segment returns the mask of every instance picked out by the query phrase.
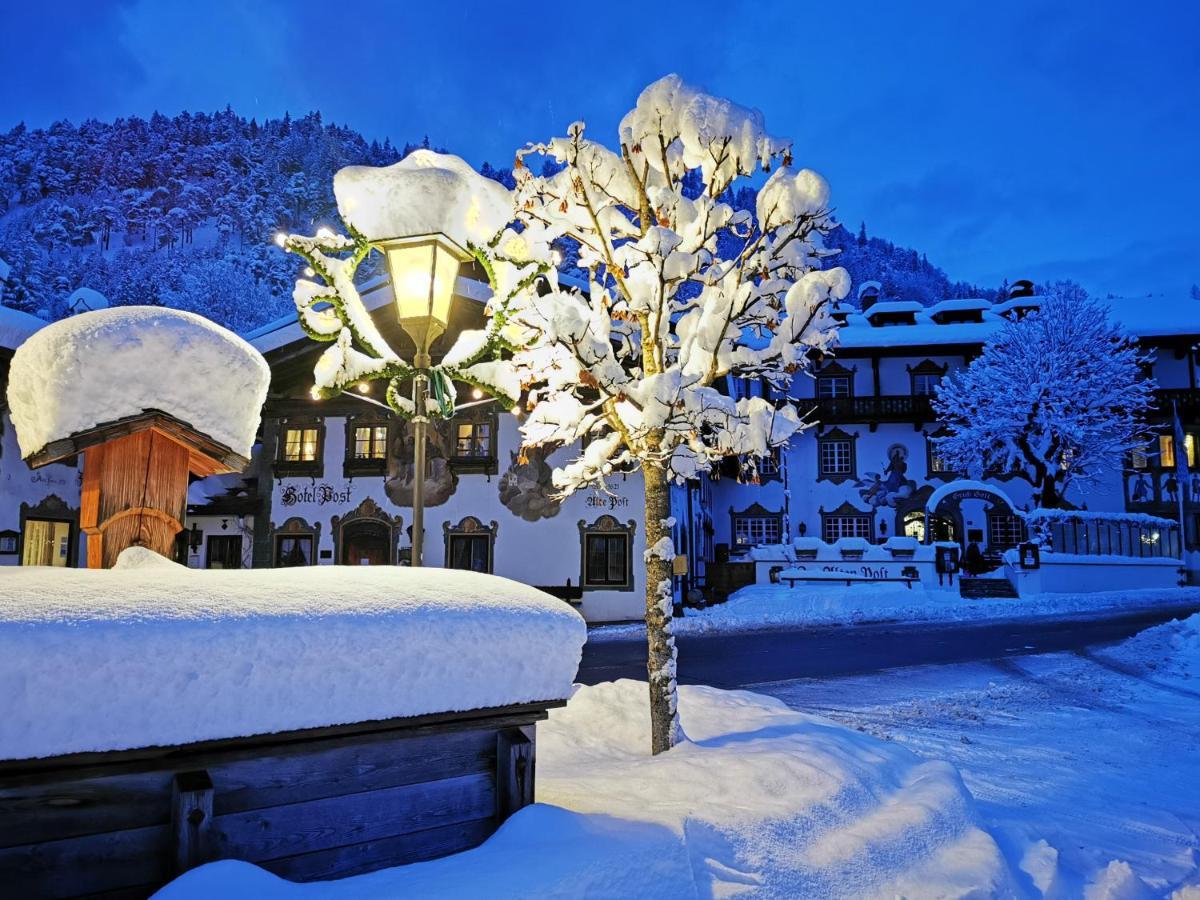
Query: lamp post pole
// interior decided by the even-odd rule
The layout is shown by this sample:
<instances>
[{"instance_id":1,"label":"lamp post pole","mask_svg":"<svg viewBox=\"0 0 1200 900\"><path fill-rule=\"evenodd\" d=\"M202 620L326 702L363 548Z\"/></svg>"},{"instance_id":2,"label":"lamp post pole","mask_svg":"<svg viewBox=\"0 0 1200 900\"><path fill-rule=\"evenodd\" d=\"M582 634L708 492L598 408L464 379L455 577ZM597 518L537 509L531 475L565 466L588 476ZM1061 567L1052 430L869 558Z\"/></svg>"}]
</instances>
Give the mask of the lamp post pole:
<instances>
[{"instance_id":1,"label":"lamp post pole","mask_svg":"<svg viewBox=\"0 0 1200 900\"><path fill-rule=\"evenodd\" d=\"M413 423L414 445L414 482L411 566L419 567L423 566L424 510L424 492L426 461L428 377L426 373L432 361L427 350L420 349L414 357L413 397L414 409Z\"/></svg>"}]
</instances>

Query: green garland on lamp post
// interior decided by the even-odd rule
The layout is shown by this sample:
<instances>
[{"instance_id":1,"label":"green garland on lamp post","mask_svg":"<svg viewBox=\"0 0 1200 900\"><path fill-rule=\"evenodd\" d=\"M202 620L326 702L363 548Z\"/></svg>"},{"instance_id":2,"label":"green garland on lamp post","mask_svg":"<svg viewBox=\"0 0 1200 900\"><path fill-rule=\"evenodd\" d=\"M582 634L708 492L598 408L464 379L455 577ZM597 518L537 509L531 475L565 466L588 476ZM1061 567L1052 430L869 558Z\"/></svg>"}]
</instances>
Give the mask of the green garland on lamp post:
<instances>
[{"instance_id":1,"label":"green garland on lamp post","mask_svg":"<svg viewBox=\"0 0 1200 900\"><path fill-rule=\"evenodd\" d=\"M498 252L499 234L486 247L467 243L466 256L481 264L493 292L492 313L475 344L458 353L457 342L438 365L432 365L427 346L419 345L412 364L400 358L379 332L353 282L359 266L377 246L346 221L347 237L323 227L313 236L279 234L275 242L284 250L302 257L308 265L293 294L300 326L312 340L331 344L315 366L312 393L314 399L328 399L350 391L352 387L375 381L386 382L386 405L399 416L414 423L413 566L421 566L423 543L423 498L425 431L429 416L447 420L455 414L455 381L469 384L508 411L518 404L520 389L500 383L497 370L488 364L519 348L503 335L508 305L517 295L528 290L551 268L544 263L507 259ZM497 297L496 261L502 259L524 273L503 297ZM410 383L413 389L411 401L401 389ZM437 402L431 406L428 401L429 384ZM430 274L430 292L436 287ZM449 277L457 278L457 266Z\"/></svg>"}]
</instances>

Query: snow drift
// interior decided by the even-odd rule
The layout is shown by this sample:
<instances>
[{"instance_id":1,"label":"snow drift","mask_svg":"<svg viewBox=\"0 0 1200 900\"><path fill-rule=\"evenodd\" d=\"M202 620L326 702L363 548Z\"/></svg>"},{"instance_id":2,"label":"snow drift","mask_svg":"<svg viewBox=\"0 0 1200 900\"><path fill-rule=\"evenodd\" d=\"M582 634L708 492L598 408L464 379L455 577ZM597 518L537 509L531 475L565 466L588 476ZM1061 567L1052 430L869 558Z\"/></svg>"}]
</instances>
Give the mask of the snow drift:
<instances>
[{"instance_id":1,"label":"snow drift","mask_svg":"<svg viewBox=\"0 0 1200 900\"><path fill-rule=\"evenodd\" d=\"M18 568L0 574L0 760L171 744L563 698L569 694L587 631L583 620L563 601L507 579L458 570L323 566L267 570L189 570L140 547L125 549L113 570Z\"/></svg>"},{"instance_id":2,"label":"snow drift","mask_svg":"<svg viewBox=\"0 0 1200 900\"><path fill-rule=\"evenodd\" d=\"M166 412L245 457L250 455L271 374L261 354L239 336L196 314L156 307L118 307L79 314L48 325L32 334L14 353L9 374L8 400L22 455L28 457L52 442L98 425L156 409Z\"/></svg>"},{"instance_id":3,"label":"snow drift","mask_svg":"<svg viewBox=\"0 0 1200 900\"><path fill-rule=\"evenodd\" d=\"M323 884L292 885L244 862L220 862L194 870L160 892L164 900L225 896L336 898L402 897L717 897L747 892L757 897L1009 896L1017 893L996 842L978 825L972 801L951 765L924 761L902 748L789 709L778 701L755 694L681 686L679 711L690 740L655 758L648 755L647 686L644 682L621 681L579 689L565 709L553 711L538 733L538 804L518 812L482 847L454 856Z\"/></svg>"}]
</instances>

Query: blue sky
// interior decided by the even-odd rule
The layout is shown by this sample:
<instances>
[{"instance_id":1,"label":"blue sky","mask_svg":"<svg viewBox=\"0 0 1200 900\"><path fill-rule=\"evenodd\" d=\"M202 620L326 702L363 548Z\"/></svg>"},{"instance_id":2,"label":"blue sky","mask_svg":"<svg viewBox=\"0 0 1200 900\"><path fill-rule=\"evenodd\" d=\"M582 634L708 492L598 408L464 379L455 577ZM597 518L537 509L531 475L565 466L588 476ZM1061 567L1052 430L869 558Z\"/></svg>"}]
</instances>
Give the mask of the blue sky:
<instances>
[{"instance_id":1,"label":"blue sky","mask_svg":"<svg viewBox=\"0 0 1200 900\"><path fill-rule=\"evenodd\" d=\"M0 36L0 129L15 124L225 107L259 118L315 109L372 137L401 143L425 136L473 161L509 165L516 146L563 132L569 121L585 119L594 138L611 141L617 122L645 84L668 71L764 112L770 131L795 140L796 161L827 176L842 221L927 252L950 276L992 286L1006 277L1075 278L1097 293L1166 294L1182 301L1200 274L1200 5L1189 0L1126 2L893 2L628 4L621 2L551 5L381 2L360 5L302 0L206 0L201 2L69 0L48 16L43 4L21 4L6 10Z\"/></svg>"}]
</instances>

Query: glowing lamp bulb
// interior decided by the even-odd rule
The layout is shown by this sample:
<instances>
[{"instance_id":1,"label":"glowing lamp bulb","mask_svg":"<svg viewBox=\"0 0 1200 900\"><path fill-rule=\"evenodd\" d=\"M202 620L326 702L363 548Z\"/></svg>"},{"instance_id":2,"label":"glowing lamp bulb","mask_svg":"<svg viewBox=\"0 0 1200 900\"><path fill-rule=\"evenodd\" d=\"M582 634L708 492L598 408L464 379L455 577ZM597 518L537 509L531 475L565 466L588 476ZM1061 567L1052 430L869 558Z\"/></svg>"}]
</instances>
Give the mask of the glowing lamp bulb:
<instances>
[{"instance_id":1,"label":"glowing lamp bulb","mask_svg":"<svg viewBox=\"0 0 1200 900\"><path fill-rule=\"evenodd\" d=\"M480 388L475 388L471 395L473 399L478 400L483 398L483 392Z\"/></svg>"},{"instance_id":2,"label":"glowing lamp bulb","mask_svg":"<svg viewBox=\"0 0 1200 900\"><path fill-rule=\"evenodd\" d=\"M304 276L311 278L315 276L315 271L310 267L306 267L304 270Z\"/></svg>"},{"instance_id":3,"label":"glowing lamp bulb","mask_svg":"<svg viewBox=\"0 0 1200 900\"><path fill-rule=\"evenodd\" d=\"M369 383L365 382L360 382L357 386L358 391L363 394L368 394L370 391L370 387Z\"/></svg>"}]
</instances>

